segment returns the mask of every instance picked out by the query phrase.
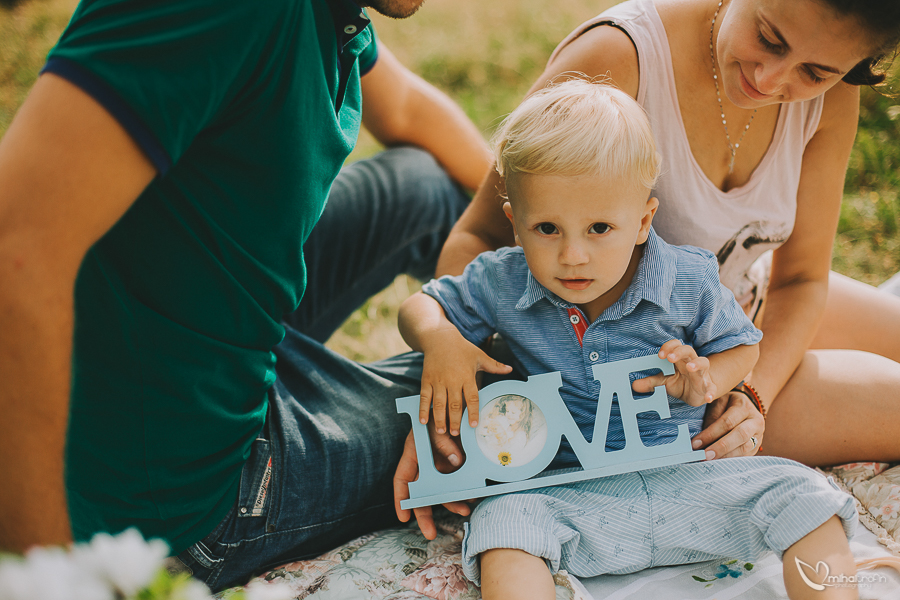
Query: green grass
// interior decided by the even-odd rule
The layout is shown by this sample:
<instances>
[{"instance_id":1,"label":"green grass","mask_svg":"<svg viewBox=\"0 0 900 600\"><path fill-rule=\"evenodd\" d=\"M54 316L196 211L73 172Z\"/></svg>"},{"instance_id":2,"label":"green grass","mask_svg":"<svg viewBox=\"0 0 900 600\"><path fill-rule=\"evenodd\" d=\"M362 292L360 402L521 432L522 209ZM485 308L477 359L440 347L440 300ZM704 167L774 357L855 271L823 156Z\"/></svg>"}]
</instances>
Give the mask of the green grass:
<instances>
[{"instance_id":1,"label":"green grass","mask_svg":"<svg viewBox=\"0 0 900 600\"><path fill-rule=\"evenodd\" d=\"M374 16L379 37L406 65L448 93L462 106L487 138L500 119L515 107L542 70L552 49L575 26L614 2L610 0L520 0L510 1L460 0L429 0L415 16L402 22ZM833 269L870 284L878 284L900 269L900 100L891 96L890 86L900 91L900 65L892 72L884 93L863 89L859 130L846 179L845 196L835 243ZM31 87L47 53L66 24L76 0L26 0L11 11L0 1L0 137ZM366 303L328 343L331 347L357 360L369 360L393 354L406 348L396 332L396 307L419 284L401 276L392 286ZM351 159L372 155L379 145L365 133Z\"/></svg>"}]
</instances>

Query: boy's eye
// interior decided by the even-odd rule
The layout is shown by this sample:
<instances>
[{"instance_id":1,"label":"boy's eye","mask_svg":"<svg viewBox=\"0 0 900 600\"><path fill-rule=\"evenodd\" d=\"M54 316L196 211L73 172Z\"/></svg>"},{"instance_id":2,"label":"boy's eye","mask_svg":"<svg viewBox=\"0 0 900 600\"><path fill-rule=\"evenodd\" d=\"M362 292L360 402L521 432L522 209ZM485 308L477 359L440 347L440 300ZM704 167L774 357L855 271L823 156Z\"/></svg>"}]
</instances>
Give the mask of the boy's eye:
<instances>
[{"instance_id":1,"label":"boy's eye","mask_svg":"<svg viewBox=\"0 0 900 600\"><path fill-rule=\"evenodd\" d=\"M612 228L606 223L595 223L590 227L590 232L596 234L604 234Z\"/></svg>"},{"instance_id":2,"label":"boy's eye","mask_svg":"<svg viewBox=\"0 0 900 600\"><path fill-rule=\"evenodd\" d=\"M536 228L539 232L545 235L550 235L555 234L557 230L556 226L551 223L539 223Z\"/></svg>"}]
</instances>

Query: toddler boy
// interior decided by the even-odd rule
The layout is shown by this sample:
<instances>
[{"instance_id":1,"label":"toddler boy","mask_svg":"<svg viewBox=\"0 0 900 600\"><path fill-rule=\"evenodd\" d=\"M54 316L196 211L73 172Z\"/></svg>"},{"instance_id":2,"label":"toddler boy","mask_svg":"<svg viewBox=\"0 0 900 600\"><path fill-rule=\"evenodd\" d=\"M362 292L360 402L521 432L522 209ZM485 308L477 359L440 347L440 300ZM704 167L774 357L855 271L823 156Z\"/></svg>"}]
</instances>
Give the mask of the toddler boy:
<instances>
[{"instance_id":1,"label":"toddler boy","mask_svg":"<svg viewBox=\"0 0 900 600\"><path fill-rule=\"evenodd\" d=\"M505 120L495 138L496 163L509 197L503 208L512 224L518 246L482 254L459 276L433 280L401 306L400 330L409 345L425 354L420 417L425 423L432 412L437 430L458 433L463 406L468 405L471 426L478 424L476 371L507 372L477 347L496 331L508 342L517 369L528 375L557 371L562 373L561 396L587 439L592 435L600 386L592 377L591 365L657 353L674 364L675 374L642 376L632 383L639 394L665 384L672 418L661 421L653 412L639 415L638 424L645 446L673 442L679 423L687 423L693 436L700 431L705 405L737 385L755 365L761 333L747 320L730 291L719 283L716 257L702 249L667 245L650 227L659 202L650 196L660 165L647 116L632 98L611 86L574 79L533 94ZM786 459L748 456L680 465L487 498L474 511L463 542L464 573L482 586L483 598L554 598L551 572L563 568L579 576L628 573L652 566L688 563L723 557L753 559L769 549L791 561L784 578L790 598L857 597L855 588L813 589L802 582L794 558L812 565L824 560L832 574L856 572L847 540L857 521L853 500L812 470ZM624 446L622 422L614 405L606 441L609 451ZM576 466L571 450L564 445L551 468Z\"/></svg>"}]
</instances>

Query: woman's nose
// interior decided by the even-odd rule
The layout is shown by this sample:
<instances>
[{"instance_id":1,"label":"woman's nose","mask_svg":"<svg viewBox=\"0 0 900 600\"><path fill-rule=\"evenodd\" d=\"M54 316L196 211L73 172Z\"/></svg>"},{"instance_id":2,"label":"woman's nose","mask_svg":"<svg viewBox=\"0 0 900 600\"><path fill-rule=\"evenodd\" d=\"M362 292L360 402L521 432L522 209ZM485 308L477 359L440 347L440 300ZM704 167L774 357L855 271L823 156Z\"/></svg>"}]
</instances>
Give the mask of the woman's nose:
<instances>
[{"instance_id":1,"label":"woman's nose","mask_svg":"<svg viewBox=\"0 0 900 600\"><path fill-rule=\"evenodd\" d=\"M767 95L774 95L778 93L783 85L787 72L787 66L784 61L778 60L769 60L758 64L755 73L755 87L761 93Z\"/></svg>"}]
</instances>

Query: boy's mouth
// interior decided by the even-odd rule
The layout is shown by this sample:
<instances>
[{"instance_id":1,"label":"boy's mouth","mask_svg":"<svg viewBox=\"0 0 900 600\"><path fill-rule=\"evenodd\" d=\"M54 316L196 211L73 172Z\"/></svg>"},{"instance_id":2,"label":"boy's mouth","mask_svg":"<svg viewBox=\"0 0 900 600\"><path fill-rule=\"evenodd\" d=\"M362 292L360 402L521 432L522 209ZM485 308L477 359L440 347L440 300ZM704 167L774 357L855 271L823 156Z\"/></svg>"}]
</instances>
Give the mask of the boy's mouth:
<instances>
[{"instance_id":1,"label":"boy's mouth","mask_svg":"<svg viewBox=\"0 0 900 600\"><path fill-rule=\"evenodd\" d=\"M592 279L566 278L559 278L560 283L567 289L576 290L583 290L590 286L593 281Z\"/></svg>"}]
</instances>

